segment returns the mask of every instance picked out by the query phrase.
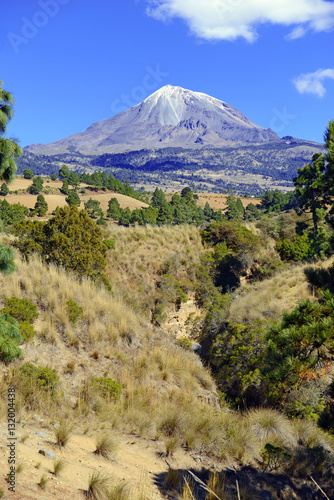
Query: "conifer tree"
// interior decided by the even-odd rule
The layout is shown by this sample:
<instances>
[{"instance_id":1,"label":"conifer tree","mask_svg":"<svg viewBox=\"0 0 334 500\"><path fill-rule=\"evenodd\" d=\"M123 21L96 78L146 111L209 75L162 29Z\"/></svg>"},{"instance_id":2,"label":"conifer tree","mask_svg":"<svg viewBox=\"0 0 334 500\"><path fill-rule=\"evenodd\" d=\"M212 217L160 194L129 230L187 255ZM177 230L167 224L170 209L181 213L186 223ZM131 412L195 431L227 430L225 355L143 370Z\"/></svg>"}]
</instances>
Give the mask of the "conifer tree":
<instances>
[{"instance_id":1,"label":"conifer tree","mask_svg":"<svg viewBox=\"0 0 334 500\"><path fill-rule=\"evenodd\" d=\"M3 89L3 83L0 79L0 179L10 183L15 177L15 173L17 168L14 160L22 155L22 150L18 145L17 140L3 137L6 131L7 125L9 121L14 115L14 108L13 110L14 100L10 92Z\"/></svg>"}]
</instances>

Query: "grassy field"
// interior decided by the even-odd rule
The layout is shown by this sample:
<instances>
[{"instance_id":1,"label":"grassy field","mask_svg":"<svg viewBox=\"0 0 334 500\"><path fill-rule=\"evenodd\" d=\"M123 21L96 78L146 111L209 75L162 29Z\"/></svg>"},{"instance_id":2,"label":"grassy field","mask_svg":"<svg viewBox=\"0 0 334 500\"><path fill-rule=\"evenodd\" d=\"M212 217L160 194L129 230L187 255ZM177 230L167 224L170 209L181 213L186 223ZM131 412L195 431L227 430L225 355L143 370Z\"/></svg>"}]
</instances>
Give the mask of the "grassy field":
<instances>
[{"instance_id":1,"label":"grassy field","mask_svg":"<svg viewBox=\"0 0 334 500\"><path fill-rule=\"evenodd\" d=\"M88 201L91 198L100 202L102 209L105 213L108 207L108 203L111 198L117 198L122 209L128 207L132 210L149 206L145 203L122 194L111 192L100 192L96 193L87 191L87 194L79 194L81 201L80 208L84 209L84 202ZM32 184L32 180L17 177L9 186L10 191L18 191L18 194L9 194L5 197L0 197L0 200L6 199L10 204L19 203L28 207L29 208L34 208L37 199L37 195L33 195L26 192L26 189ZM53 194L42 193L48 205L49 213L55 210L57 206L62 207L67 205L65 200L66 196L60 192L62 181L54 181L47 179L49 180L44 180L44 188L47 190L52 187ZM82 183L79 188L85 188L88 186Z\"/></svg>"},{"instance_id":2,"label":"grassy field","mask_svg":"<svg viewBox=\"0 0 334 500\"><path fill-rule=\"evenodd\" d=\"M226 199L228 195L224 194L214 193L198 193L198 204L203 207L207 201L211 207L216 210L220 209L224 210L227 208L226 203ZM255 205L260 204L262 200L255 198L241 198L242 203L245 208L249 203L253 203Z\"/></svg>"}]
</instances>

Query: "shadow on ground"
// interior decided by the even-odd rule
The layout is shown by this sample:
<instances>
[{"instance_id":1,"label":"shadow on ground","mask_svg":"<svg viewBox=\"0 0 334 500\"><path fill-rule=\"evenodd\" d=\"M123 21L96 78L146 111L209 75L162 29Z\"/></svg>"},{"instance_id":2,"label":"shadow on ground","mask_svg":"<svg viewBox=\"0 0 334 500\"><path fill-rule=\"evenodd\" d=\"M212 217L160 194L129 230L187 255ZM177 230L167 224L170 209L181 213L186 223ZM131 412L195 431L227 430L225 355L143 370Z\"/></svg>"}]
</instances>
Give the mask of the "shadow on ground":
<instances>
[{"instance_id":1,"label":"shadow on ground","mask_svg":"<svg viewBox=\"0 0 334 500\"><path fill-rule=\"evenodd\" d=\"M225 469L215 473L211 470L204 468L200 470L192 469L171 469L167 472L155 475L154 481L164 496L172 500L185 499L191 499L189 488L192 493L194 500L214 500L215 497L206 491L200 481L207 485L211 485L218 497L222 500L237 500L239 491L240 500L322 500L326 498L310 478L306 479L296 479L292 480L285 474L277 472L262 472L252 466L243 466L239 470ZM199 479L195 481L193 474Z\"/></svg>"}]
</instances>

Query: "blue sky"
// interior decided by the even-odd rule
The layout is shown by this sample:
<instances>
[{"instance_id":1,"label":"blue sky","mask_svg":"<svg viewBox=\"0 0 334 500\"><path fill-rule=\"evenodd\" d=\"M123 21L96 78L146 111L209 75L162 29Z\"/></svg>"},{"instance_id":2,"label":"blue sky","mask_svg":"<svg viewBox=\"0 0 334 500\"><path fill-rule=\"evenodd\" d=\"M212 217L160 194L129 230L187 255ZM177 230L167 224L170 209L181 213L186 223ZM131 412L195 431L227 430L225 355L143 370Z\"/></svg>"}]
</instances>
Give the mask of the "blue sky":
<instances>
[{"instance_id":1,"label":"blue sky","mask_svg":"<svg viewBox=\"0 0 334 500\"><path fill-rule=\"evenodd\" d=\"M16 99L15 115L8 128L8 136L16 136L22 145L51 142L84 130L93 123L110 117L138 103L163 85L170 84L209 94L236 107L255 123L265 128L271 127L281 136L287 135L322 142L324 130L329 120L334 118L334 3L323 0L265 0L4 0L0 24L0 79Z\"/></svg>"}]
</instances>

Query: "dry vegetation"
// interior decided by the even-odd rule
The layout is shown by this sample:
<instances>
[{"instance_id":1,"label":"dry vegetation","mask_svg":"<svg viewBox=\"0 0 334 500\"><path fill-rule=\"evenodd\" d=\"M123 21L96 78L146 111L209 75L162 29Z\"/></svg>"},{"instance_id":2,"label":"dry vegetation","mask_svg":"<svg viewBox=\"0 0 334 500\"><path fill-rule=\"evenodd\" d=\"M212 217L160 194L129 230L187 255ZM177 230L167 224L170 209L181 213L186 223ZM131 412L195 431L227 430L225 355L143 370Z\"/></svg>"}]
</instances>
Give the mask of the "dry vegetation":
<instances>
[{"instance_id":1,"label":"dry vegetation","mask_svg":"<svg viewBox=\"0 0 334 500\"><path fill-rule=\"evenodd\" d=\"M224 194L214 193L198 193L198 204L203 207L207 201L211 207L216 210L221 209L224 211L227 207L226 203L226 199L228 195ZM257 198L241 198L241 202L245 208L249 203L253 203L254 205L261 204L261 200Z\"/></svg>"},{"instance_id":2,"label":"dry vegetation","mask_svg":"<svg viewBox=\"0 0 334 500\"><path fill-rule=\"evenodd\" d=\"M181 227L163 226L152 226L128 228L120 226L112 225L108 229L109 237L115 238L116 243L115 248L109 252L109 262L107 274L116 291L120 291L127 301L140 307L147 314L152 306L156 289L156 282L162 271L167 272L172 265L174 273L178 276L182 273L189 262L198 264L201 253L204 249L200 235L200 229L194 226L186 225Z\"/></svg>"},{"instance_id":3,"label":"dry vegetation","mask_svg":"<svg viewBox=\"0 0 334 500\"><path fill-rule=\"evenodd\" d=\"M88 201L91 198L100 202L102 209L105 213L108 207L108 203L111 198L116 198L123 209L128 207L132 210L148 206L147 204L133 198L118 193L108 192L96 192L87 190L85 194L80 194L81 204L80 208L84 209L84 202ZM6 197L0 196L0 200L6 199L10 204L19 203L29 208L33 209L37 199L37 195L30 194L26 192L27 188L32 184L32 180L16 177L9 187L11 192L17 191L17 193L9 194ZM62 194L60 190L62 186L62 181L54 181L44 178L43 195L48 205L48 211L51 212L55 210L57 206L62 207L67 206L65 199L67 195ZM80 184L80 188L83 189L88 186L84 184Z\"/></svg>"},{"instance_id":4,"label":"dry vegetation","mask_svg":"<svg viewBox=\"0 0 334 500\"><path fill-rule=\"evenodd\" d=\"M285 446L294 451L301 444L324 447L331 452L334 448L333 440L311 423L292 422L276 411L264 409L242 414L230 411L224 403L219 404L214 382L209 371L192 351L186 351L175 344L175 337L150 324L150 309L156 293L156 283L162 271L172 268L178 277L183 276L186 262L198 263L204 249L199 229L192 226L133 227L129 228L110 225L107 233L116 240L115 249L108 251L108 276L112 284L112 294L85 279L79 279L59 268L44 265L38 258L32 258L28 263L17 258L18 270L9 278L0 276L0 307L8 297L26 298L38 307L39 317L34 326L37 332L34 341L23 345L24 357L8 366L0 365L0 392L5 395L8 385L17 389L17 419L31 422L35 413L42 415L53 437L53 444L65 450L74 446L78 435L95 439L95 444L90 444L93 467L89 481L81 486L91 498L95 487L102 498L135 499L160 498L151 496L149 491L138 497L123 483L110 486L109 477L97 473L99 459L107 463L108 473L112 470L114 460L122 450L117 438L125 433L147 440L147 446L159 445L160 455L172 460L182 452L209 458L221 467L228 465L262 464L264 447L268 440L275 446ZM243 285L231 307L230 318L237 323L275 318L283 311L292 308L301 298L311 296L303 274L304 266L295 266L256 285ZM59 381L55 391L46 391L21 379L17 368L27 362L57 370ZM122 392L120 398L108 397L94 387L93 378L111 378L121 386ZM184 476L178 473L173 498L191 498ZM70 299L83 308L83 316L74 326L69 317L66 305ZM224 488L221 475L210 479L208 484L220 491ZM39 474L39 491L49 489L44 470ZM28 446L30 441L25 433L19 446ZM0 406L1 422L5 421L5 405ZM62 468L55 465L58 474L65 474ZM244 498L258 498L248 495L246 485ZM25 470L28 475L31 463ZM188 290L192 294L191 281Z\"/></svg>"},{"instance_id":5,"label":"dry vegetation","mask_svg":"<svg viewBox=\"0 0 334 500\"><path fill-rule=\"evenodd\" d=\"M263 322L279 320L283 312L291 310L301 301L307 299L314 300L314 293L307 280L304 271L311 265L307 264L292 264L285 270L280 272L274 276L261 282L250 284L245 283L239 288L234 301L231 305L229 315L229 320L239 323L253 323L257 321ZM333 264L333 257L313 267L326 268Z\"/></svg>"}]
</instances>

